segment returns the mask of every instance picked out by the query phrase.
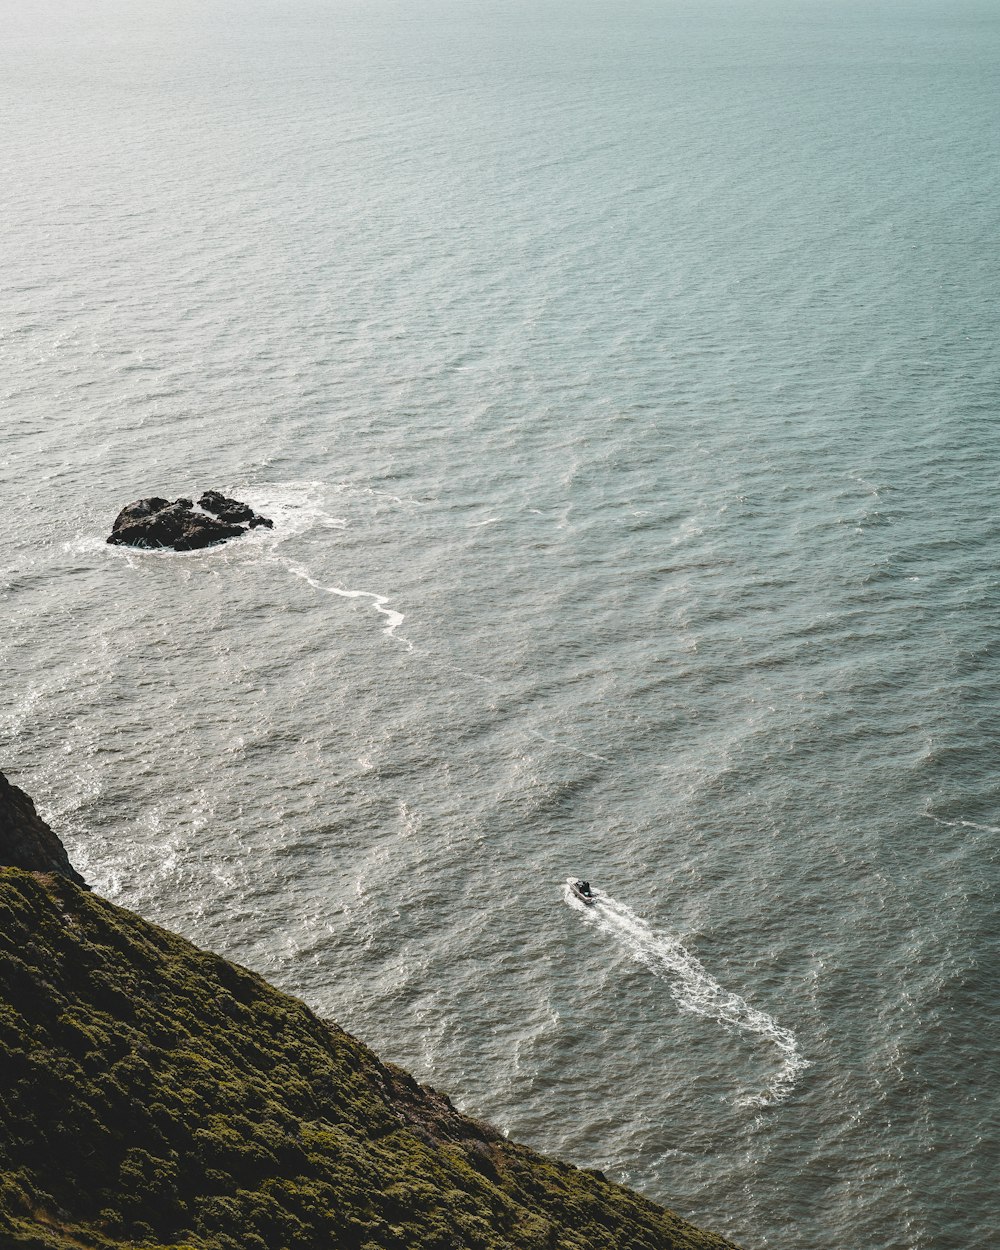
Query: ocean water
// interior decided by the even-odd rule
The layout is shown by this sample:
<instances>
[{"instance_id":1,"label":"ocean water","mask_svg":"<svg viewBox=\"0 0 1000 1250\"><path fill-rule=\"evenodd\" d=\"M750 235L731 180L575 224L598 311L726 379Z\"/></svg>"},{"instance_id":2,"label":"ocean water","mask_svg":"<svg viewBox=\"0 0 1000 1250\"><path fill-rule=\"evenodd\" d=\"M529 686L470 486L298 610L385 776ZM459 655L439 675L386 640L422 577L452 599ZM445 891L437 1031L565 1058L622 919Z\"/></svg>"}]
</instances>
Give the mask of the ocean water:
<instances>
[{"instance_id":1,"label":"ocean water","mask_svg":"<svg viewBox=\"0 0 1000 1250\"><path fill-rule=\"evenodd\" d=\"M0 603L0 767L34 796L91 883L109 897L261 972L515 1138L608 1173L747 1246L783 1250L984 1250L995 1245L1000 1079L997 1034L1000 664L997 485L1000 474L1000 11L992 0L701 0L425 0L174 0L169 4L0 0ZM221 549L177 556L106 547L113 516L131 498L212 488L247 498L277 523ZM575 906L565 881L592 880L599 904Z\"/></svg>"}]
</instances>

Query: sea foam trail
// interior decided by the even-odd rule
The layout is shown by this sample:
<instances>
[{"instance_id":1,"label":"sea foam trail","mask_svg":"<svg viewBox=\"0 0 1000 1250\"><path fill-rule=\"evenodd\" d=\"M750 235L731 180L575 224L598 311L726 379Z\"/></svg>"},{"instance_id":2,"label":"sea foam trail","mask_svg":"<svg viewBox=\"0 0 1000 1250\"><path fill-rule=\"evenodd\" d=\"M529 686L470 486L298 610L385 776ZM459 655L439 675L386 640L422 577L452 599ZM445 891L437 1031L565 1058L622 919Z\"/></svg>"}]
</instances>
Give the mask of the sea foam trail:
<instances>
[{"instance_id":1,"label":"sea foam trail","mask_svg":"<svg viewBox=\"0 0 1000 1250\"><path fill-rule=\"evenodd\" d=\"M947 820L934 816L929 813L925 813L927 818L937 824L945 827L954 828L958 827L969 828L979 831L996 834L1000 834L1000 827L989 825L981 824L965 820Z\"/></svg>"},{"instance_id":2,"label":"sea foam trail","mask_svg":"<svg viewBox=\"0 0 1000 1250\"><path fill-rule=\"evenodd\" d=\"M251 538L260 535L259 542L274 555L276 548L289 539L301 535L316 527L344 529L347 525L345 518L332 516L319 503L324 489L323 483L306 481L265 484L243 490L242 495L274 521L274 528L251 531ZM278 556L278 560L287 570L320 592L348 599L370 599L375 611L384 616L387 622L382 632L412 649L412 644L396 635L405 615L389 607L390 597L375 592L324 585L300 562Z\"/></svg>"},{"instance_id":3,"label":"sea foam trail","mask_svg":"<svg viewBox=\"0 0 1000 1250\"><path fill-rule=\"evenodd\" d=\"M374 610L387 618L387 623L382 631L386 636L395 638L412 650L412 645L405 639L396 637L396 631L404 619L404 614L386 606L390 601L388 597L375 592L345 589L338 587L327 586L321 583L302 565L294 561L288 560L284 564L290 572L305 581L316 590L341 597L351 599L365 598L371 600Z\"/></svg>"},{"instance_id":4,"label":"sea foam trail","mask_svg":"<svg viewBox=\"0 0 1000 1250\"><path fill-rule=\"evenodd\" d=\"M761 1037L775 1046L781 1058L780 1070L768 1081L764 1093L741 1095L737 1101L744 1105L768 1106L780 1102L791 1092L798 1076L809 1064L802 1054L794 1034L765 1013L753 1007L737 994L725 989L704 968L698 959L670 934L652 928L629 908L602 891L595 890L596 903L588 906L575 897L570 888L572 877L565 884L564 901L582 915L586 921L617 942L637 961L666 983L674 1000L681 1009Z\"/></svg>"}]
</instances>

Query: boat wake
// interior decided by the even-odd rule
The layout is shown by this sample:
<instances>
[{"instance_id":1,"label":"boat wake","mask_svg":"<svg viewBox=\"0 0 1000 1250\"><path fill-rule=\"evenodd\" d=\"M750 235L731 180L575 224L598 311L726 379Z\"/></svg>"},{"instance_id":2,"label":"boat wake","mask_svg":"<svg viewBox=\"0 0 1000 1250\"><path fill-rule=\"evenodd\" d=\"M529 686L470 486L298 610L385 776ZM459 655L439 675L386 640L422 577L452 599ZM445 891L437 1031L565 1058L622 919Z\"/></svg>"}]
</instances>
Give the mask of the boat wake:
<instances>
[{"instance_id":1,"label":"boat wake","mask_svg":"<svg viewBox=\"0 0 1000 1250\"><path fill-rule=\"evenodd\" d=\"M768 1106L781 1102L789 1095L799 1075L809 1064L802 1054L794 1034L737 994L726 989L708 973L698 959L670 934L651 927L628 907L600 890L594 890L597 905L587 906L572 894L570 877L564 886L564 901L578 912L584 920L623 947L631 957L668 985L672 997L681 1010L708 1018L746 1034L755 1035L772 1044L780 1055L780 1068L768 1081L763 1092L740 1095L737 1101L743 1105Z\"/></svg>"}]
</instances>

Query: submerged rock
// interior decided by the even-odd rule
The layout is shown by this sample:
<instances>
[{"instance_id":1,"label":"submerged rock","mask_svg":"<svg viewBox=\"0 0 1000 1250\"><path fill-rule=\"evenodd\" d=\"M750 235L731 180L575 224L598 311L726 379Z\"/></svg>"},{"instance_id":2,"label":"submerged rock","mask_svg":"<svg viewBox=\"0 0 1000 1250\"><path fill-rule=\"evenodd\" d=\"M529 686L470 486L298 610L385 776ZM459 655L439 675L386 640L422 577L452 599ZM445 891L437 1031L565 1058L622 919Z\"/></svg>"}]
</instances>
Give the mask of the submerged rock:
<instances>
[{"instance_id":1,"label":"submerged rock","mask_svg":"<svg viewBox=\"0 0 1000 1250\"><path fill-rule=\"evenodd\" d=\"M128 545L143 549L171 548L176 551L187 551L209 547L246 533L248 528L259 526L273 527L273 521L254 512L248 505L210 490L200 498L196 507L191 499L181 497L172 502L162 497L147 497L126 505L116 519L107 542L114 545Z\"/></svg>"},{"instance_id":2,"label":"submerged rock","mask_svg":"<svg viewBox=\"0 0 1000 1250\"><path fill-rule=\"evenodd\" d=\"M88 888L82 877L72 866L60 839L38 814L30 797L13 784L0 771L0 864L35 872L58 873L68 878L78 885Z\"/></svg>"}]
</instances>

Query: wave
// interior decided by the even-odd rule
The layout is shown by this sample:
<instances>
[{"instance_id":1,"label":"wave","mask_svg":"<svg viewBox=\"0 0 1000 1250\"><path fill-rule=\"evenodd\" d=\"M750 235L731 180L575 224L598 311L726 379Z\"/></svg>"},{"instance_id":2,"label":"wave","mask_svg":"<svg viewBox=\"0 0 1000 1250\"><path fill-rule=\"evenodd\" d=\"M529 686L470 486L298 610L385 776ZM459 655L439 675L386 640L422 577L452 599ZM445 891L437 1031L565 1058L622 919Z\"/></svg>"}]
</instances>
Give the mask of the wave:
<instances>
[{"instance_id":1,"label":"wave","mask_svg":"<svg viewBox=\"0 0 1000 1250\"><path fill-rule=\"evenodd\" d=\"M663 931L653 929L627 906L602 891L595 890L596 905L586 905L576 898L570 888L573 878L568 878L564 888L564 901L581 914L586 921L622 946L630 956L666 983L675 1002L683 1010L760 1037L773 1045L780 1054L781 1065L762 1093L741 1095L737 1101L744 1105L768 1106L783 1101L791 1092L799 1075L810 1065L802 1054L794 1033L732 991L727 990L707 972L699 960L684 947L678 939Z\"/></svg>"}]
</instances>

